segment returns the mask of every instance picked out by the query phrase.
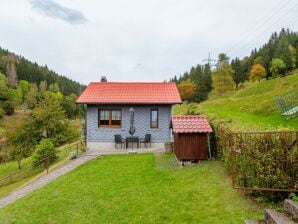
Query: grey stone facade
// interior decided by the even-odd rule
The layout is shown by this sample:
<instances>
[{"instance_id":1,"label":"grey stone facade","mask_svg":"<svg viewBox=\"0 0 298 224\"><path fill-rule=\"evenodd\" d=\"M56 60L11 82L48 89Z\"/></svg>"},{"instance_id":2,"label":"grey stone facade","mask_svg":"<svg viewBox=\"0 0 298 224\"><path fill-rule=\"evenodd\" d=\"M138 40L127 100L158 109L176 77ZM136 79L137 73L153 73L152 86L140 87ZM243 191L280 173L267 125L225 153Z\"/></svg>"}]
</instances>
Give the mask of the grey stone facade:
<instances>
[{"instance_id":1,"label":"grey stone facade","mask_svg":"<svg viewBox=\"0 0 298 224\"><path fill-rule=\"evenodd\" d=\"M86 138L87 142L87 147L94 149L98 147L106 147L110 148L114 146L114 134L121 134L124 138L130 136L129 132L130 120L130 114L129 109L133 106L135 113L135 123L136 131L134 135L139 137L143 139L146 133L151 134L153 144L158 145L167 141L170 141L172 136L171 135L170 125L172 114L172 105L87 105L86 126L87 124L87 134ZM121 109L122 113L122 123L121 128L104 128L98 127L98 109ZM151 109L158 109L158 129L150 129L150 113Z\"/></svg>"}]
</instances>

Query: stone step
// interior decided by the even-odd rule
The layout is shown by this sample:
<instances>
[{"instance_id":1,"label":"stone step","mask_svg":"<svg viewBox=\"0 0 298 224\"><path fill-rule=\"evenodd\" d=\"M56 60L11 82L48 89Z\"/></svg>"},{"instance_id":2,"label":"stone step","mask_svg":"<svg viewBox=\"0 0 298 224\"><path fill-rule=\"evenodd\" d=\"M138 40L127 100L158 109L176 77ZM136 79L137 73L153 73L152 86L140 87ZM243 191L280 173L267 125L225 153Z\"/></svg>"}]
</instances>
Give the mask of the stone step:
<instances>
[{"instance_id":1,"label":"stone step","mask_svg":"<svg viewBox=\"0 0 298 224\"><path fill-rule=\"evenodd\" d=\"M244 220L244 224L259 224L259 222L258 221L248 220Z\"/></svg>"},{"instance_id":2,"label":"stone step","mask_svg":"<svg viewBox=\"0 0 298 224\"><path fill-rule=\"evenodd\" d=\"M268 224L294 224L294 222L292 221L284 215L274 210L270 209L265 209L265 223Z\"/></svg>"},{"instance_id":3,"label":"stone step","mask_svg":"<svg viewBox=\"0 0 298 224\"><path fill-rule=\"evenodd\" d=\"M293 201L289 199L286 199L284 202L284 210L286 211L294 217L292 218L298 219L298 203Z\"/></svg>"}]
</instances>

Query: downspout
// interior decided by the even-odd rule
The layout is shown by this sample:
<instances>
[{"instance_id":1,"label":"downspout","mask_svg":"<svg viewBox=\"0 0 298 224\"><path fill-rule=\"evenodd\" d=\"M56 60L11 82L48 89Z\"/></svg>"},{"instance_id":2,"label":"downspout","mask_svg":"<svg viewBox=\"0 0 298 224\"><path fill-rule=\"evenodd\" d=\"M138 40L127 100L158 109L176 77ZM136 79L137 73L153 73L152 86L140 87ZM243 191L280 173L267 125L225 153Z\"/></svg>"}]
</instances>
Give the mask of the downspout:
<instances>
[{"instance_id":1,"label":"downspout","mask_svg":"<svg viewBox=\"0 0 298 224\"><path fill-rule=\"evenodd\" d=\"M209 159L212 159L211 151L210 142L210 133L208 133L207 136L208 145Z\"/></svg>"},{"instance_id":2,"label":"downspout","mask_svg":"<svg viewBox=\"0 0 298 224\"><path fill-rule=\"evenodd\" d=\"M86 107L85 114L85 121L84 134L85 146L87 149L87 116L88 110L88 106L86 103L85 109Z\"/></svg>"}]
</instances>

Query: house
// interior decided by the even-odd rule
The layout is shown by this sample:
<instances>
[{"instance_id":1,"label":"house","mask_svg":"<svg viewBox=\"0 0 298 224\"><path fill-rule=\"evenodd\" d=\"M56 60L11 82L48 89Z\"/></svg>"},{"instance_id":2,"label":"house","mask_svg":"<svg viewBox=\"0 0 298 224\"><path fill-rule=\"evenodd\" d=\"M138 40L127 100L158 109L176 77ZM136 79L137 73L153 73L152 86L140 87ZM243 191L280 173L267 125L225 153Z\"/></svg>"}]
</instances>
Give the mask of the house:
<instances>
[{"instance_id":1,"label":"house","mask_svg":"<svg viewBox=\"0 0 298 224\"><path fill-rule=\"evenodd\" d=\"M181 103L181 99L175 83L169 82L108 82L104 79L100 82L91 82L78 98L76 103L87 104L86 123L86 139L87 147L91 149L106 149L115 148L115 135L119 134L124 138L129 137L130 119L130 111L134 110L134 123L135 131L134 136L139 138L144 138L145 134L151 134L152 147L161 147L165 141L171 141L171 132L170 128L172 113L172 104Z\"/></svg>"},{"instance_id":2,"label":"house","mask_svg":"<svg viewBox=\"0 0 298 224\"><path fill-rule=\"evenodd\" d=\"M209 133L212 133L212 129L208 122L206 116L198 115L175 115L172 119L172 125L174 137L174 151L176 156L178 160L183 161L193 161L206 160L208 157L208 150L210 154Z\"/></svg>"}]
</instances>

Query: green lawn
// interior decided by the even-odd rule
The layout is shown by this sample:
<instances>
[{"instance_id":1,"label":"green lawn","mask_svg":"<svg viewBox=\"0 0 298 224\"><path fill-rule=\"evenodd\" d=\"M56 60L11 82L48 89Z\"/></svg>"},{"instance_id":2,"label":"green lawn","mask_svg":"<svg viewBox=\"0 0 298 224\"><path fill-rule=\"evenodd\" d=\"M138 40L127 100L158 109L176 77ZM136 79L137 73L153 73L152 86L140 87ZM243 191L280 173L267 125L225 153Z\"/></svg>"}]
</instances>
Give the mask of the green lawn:
<instances>
[{"instance_id":1,"label":"green lawn","mask_svg":"<svg viewBox=\"0 0 298 224\"><path fill-rule=\"evenodd\" d=\"M0 197L2 197L13 191L19 187L25 184L35 178L43 172L45 171L43 167L32 167L32 159L33 158L29 157L21 161L22 168L21 172L17 174L12 176L12 183L8 183L10 179L6 179L2 181L0 181ZM71 144L68 144L61 146L57 148L58 153L56 154L59 156L58 159L53 166L49 168L52 169L61 164L65 163L68 159L67 157L70 151L75 151L76 147L75 143ZM18 171L19 171L17 161L11 161L6 163L0 164L0 179L1 179L9 175Z\"/></svg>"},{"instance_id":2,"label":"green lawn","mask_svg":"<svg viewBox=\"0 0 298 224\"><path fill-rule=\"evenodd\" d=\"M174 113L179 114L186 114L190 112L195 113L205 114L209 116L209 118L218 118L232 121L233 124L236 125L237 130L241 129L244 130L255 130L259 129L264 130L287 129L293 129L298 130L298 117L288 120L284 117L280 115L280 112L275 103L275 98L288 92L298 88L298 70L291 75L285 77L268 80L269 81L263 80L259 83L255 83L249 82L239 90L222 96L212 97L208 100L200 104L188 104L176 105L174 108Z\"/></svg>"},{"instance_id":3,"label":"green lawn","mask_svg":"<svg viewBox=\"0 0 298 224\"><path fill-rule=\"evenodd\" d=\"M124 155L102 156L85 164L41 189L34 192L30 195L0 210L1 223L122 223L213 223L227 224L236 223L242 223L245 218L255 219L262 217L262 210L236 190L232 189L230 179L227 175L222 163L217 161L205 162L194 166L182 168L175 166L173 155L137 154L139 155Z\"/></svg>"}]
</instances>

